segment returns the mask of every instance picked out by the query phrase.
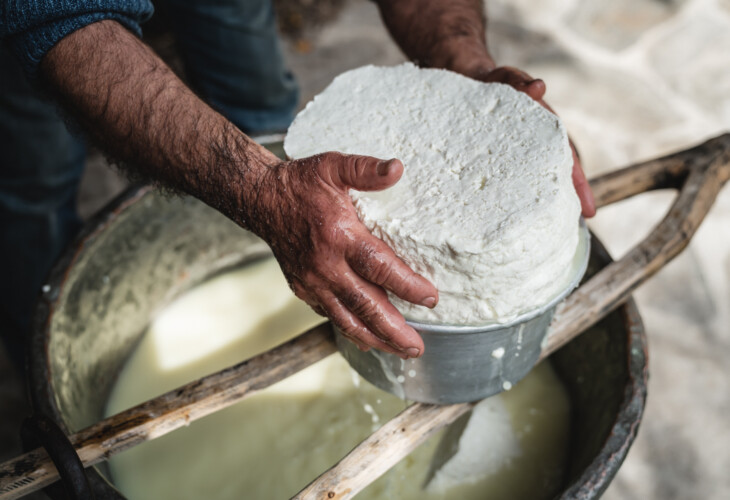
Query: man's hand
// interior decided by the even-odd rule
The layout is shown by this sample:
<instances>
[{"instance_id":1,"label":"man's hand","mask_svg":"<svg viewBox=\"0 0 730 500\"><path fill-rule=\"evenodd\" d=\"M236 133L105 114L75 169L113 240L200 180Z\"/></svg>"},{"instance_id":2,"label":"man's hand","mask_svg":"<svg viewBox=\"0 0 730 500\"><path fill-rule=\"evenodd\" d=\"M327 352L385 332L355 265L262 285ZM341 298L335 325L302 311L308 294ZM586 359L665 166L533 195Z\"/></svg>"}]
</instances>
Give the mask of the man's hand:
<instances>
[{"instance_id":1,"label":"man's hand","mask_svg":"<svg viewBox=\"0 0 730 500\"><path fill-rule=\"evenodd\" d=\"M403 174L403 165L397 159L380 161L372 157L325 153L313 157L280 163L266 170L256 185L256 200L249 218L251 229L270 245L295 294L319 313L328 316L350 340L363 350L373 347L407 358L419 356L423 351L423 341L388 300L386 290L405 300L429 307L436 306L438 291L429 281L415 273L381 240L373 236L359 220L348 193L349 188L364 191L381 190L393 185Z\"/></svg>"},{"instance_id":2,"label":"man's hand","mask_svg":"<svg viewBox=\"0 0 730 500\"><path fill-rule=\"evenodd\" d=\"M482 0L453 0L446 2L439 0L403 0L396 2L377 0L382 17L392 36L407 56L422 66L447 69L481 81L506 83L527 94L552 112L551 108L544 102L545 84L540 80L536 80L520 70L510 67L497 67L487 49L485 33L486 21ZM573 182L581 202L582 212L585 217L592 217L595 213L595 203L575 148L571 141L573 156Z\"/></svg>"},{"instance_id":3,"label":"man's hand","mask_svg":"<svg viewBox=\"0 0 730 500\"><path fill-rule=\"evenodd\" d=\"M373 158L330 153L284 163L252 140L195 96L149 48L115 21L101 21L78 30L60 41L43 59L41 69L46 81L89 134L111 154L131 164L136 171L168 187L191 194L262 237L270 245L295 293L319 312L325 314L361 348L375 347L407 358L421 355L424 343L387 299L386 289L403 299L433 307L439 297L434 286L408 268L382 241L372 236L358 219L347 190L380 190L392 185L402 176L403 166L398 160L382 161Z\"/></svg>"}]
</instances>

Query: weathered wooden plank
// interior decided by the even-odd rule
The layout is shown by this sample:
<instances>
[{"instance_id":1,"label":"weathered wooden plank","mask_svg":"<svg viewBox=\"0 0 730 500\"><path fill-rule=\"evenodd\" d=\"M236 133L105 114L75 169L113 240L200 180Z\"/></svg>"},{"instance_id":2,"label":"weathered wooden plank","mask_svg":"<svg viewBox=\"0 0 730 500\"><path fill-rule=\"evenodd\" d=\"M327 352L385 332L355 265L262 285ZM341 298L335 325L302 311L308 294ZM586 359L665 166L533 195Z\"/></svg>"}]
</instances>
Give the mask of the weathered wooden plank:
<instances>
[{"instance_id":1,"label":"weathered wooden plank","mask_svg":"<svg viewBox=\"0 0 730 500\"><path fill-rule=\"evenodd\" d=\"M297 500L308 499L340 500L350 498L374 481L440 429L474 407L472 403L454 405L442 406L430 404L413 404L383 426L359 445L330 470L328 474L321 476L293 498Z\"/></svg>"},{"instance_id":2,"label":"weathered wooden plank","mask_svg":"<svg viewBox=\"0 0 730 500\"><path fill-rule=\"evenodd\" d=\"M683 179L681 190L663 219L645 239L619 260L610 264L567 298L561 311L559 321L552 327L548 344L543 354L549 355L627 300L631 292L679 254L687 246L714 202L719 192L730 177L730 134L725 134L689 150L669 156L666 160L667 174L661 174L662 159L646 162L597 179L595 183L597 195L601 202L613 202L634 195L636 186L649 190L675 186L676 179ZM684 168L679 168L679 161Z\"/></svg>"},{"instance_id":3,"label":"weathered wooden plank","mask_svg":"<svg viewBox=\"0 0 730 500\"><path fill-rule=\"evenodd\" d=\"M151 440L175 430L209 414L225 408L262 389L282 380L333 353L336 349L330 324L326 323L313 328L289 342L248 360L183 386L104 420L71 436L70 440L84 465L90 466L140 443ZM45 451L37 449L0 465L0 499L7 500L18 498L30 492L44 487L58 479L57 471Z\"/></svg>"}]
</instances>

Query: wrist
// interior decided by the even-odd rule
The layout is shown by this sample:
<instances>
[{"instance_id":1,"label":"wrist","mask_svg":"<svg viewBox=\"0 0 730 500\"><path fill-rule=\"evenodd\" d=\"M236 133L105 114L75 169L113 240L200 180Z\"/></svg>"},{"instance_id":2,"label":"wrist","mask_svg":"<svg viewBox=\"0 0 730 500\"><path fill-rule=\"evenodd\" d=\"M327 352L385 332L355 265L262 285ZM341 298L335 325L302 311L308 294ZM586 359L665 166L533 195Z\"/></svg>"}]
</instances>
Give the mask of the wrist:
<instances>
[{"instance_id":1,"label":"wrist","mask_svg":"<svg viewBox=\"0 0 730 500\"><path fill-rule=\"evenodd\" d=\"M227 123L227 131L222 150L227 151L223 156L218 171L224 173L218 188L209 193L214 199L211 205L220 204L216 208L242 227L262 236L260 227L257 227L257 221L261 218L262 204L266 204L270 194L265 187L270 181L271 175L282 162L278 157L251 139L230 123Z\"/></svg>"}]
</instances>

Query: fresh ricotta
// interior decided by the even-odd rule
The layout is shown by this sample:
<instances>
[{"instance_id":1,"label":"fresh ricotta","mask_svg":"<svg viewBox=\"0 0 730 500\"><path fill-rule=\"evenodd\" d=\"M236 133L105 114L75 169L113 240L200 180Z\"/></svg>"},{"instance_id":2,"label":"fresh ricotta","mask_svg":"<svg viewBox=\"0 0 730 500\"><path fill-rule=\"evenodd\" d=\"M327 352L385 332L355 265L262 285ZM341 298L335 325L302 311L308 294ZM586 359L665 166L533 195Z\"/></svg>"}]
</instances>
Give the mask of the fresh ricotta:
<instances>
[{"instance_id":1,"label":"fresh ricotta","mask_svg":"<svg viewBox=\"0 0 730 500\"><path fill-rule=\"evenodd\" d=\"M398 309L410 320L446 324L480 324L496 321L507 321L524 312L547 303L568 284L572 261L578 244L580 205L571 182L572 157L565 129L558 118L525 95L504 84L485 84L445 70L420 69L410 63L394 67L365 66L340 75L298 115L289 130L283 147L292 159L329 151L401 159L406 171L396 186L381 192L350 192L360 218L373 234L387 242L412 269L430 279L439 290L439 304L432 310L390 297Z\"/></svg>"}]
</instances>

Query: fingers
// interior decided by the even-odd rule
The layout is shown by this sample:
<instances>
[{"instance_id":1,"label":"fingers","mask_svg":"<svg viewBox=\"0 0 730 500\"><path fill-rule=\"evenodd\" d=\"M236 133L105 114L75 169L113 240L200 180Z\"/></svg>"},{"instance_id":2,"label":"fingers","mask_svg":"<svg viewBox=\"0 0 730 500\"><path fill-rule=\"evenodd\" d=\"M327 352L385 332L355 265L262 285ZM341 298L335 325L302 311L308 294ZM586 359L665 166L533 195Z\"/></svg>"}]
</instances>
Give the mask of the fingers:
<instances>
[{"instance_id":1,"label":"fingers","mask_svg":"<svg viewBox=\"0 0 730 500\"><path fill-rule=\"evenodd\" d=\"M582 166L576 149L571 140L570 142L573 158L573 162L572 178L575 189L581 204L582 215L587 218L593 217L596 213L595 202L590 186L582 169Z\"/></svg>"},{"instance_id":2,"label":"fingers","mask_svg":"<svg viewBox=\"0 0 730 500\"><path fill-rule=\"evenodd\" d=\"M546 90L545 82L539 79L535 79L525 72L513 67L503 66L495 69L486 75L482 80L486 82L496 82L508 84L517 90L525 93L535 100L540 101L544 97Z\"/></svg>"},{"instance_id":3,"label":"fingers","mask_svg":"<svg viewBox=\"0 0 730 500\"><path fill-rule=\"evenodd\" d=\"M301 283L297 282L289 283L296 296L307 304L318 314L325 317L335 316L329 314L314 298L313 296L309 294ZM339 323L336 323L340 329L341 333L357 346L361 351L366 352L370 349L370 346L364 343L357 338L345 333ZM386 349L392 349L386 345Z\"/></svg>"},{"instance_id":4,"label":"fingers","mask_svg":"<svg viewBox=\"0 0 730 500\"><path fill-rule=\"evenodd\" d=\"M433 308L438 300L438 293L434 285L410 269L385 243L372 235L359 223L360 228L353 240L355 244L350 246L346 255L348 262L359 275L369 281L390 291L403 300ZM327 162L332 181L344 186L362 190L382 189L395 183L403 174L403 165L398 159L383 161L368 156L328 154L333 161Z\"/></svg>"},{"instance_id":5,"label":"fingers","mask_svg":"<svg viewBox=\"0 0 730 500\"><path fill-rule=\"evenodd\" d=\"M357 345L361 350L366 351L373 347L385 352L394 354L404 359L409 358L406 354L382 341L375 335L336 298L332 297L330 305L330 312L329 316L334 324L337 326L341 334L349 340Z\"/></svg>"},{"instance_id":6,"label":"fingers","mask_svg":"<svg viewBox=\"0 0 730 500\"><path fill-rule=\"evenodd\" d=\"M402 163L398 159L382 160L368 156L356 155L345 155L337 153L326 153L321 164L324 171L321 175L328 178L335 186L345 189L350 188L362 191L373 191L385 189L395 184L403 174L404 168Z\"/></svg>"},{"instance_id":7,"label":"fingers","mask_svg":"<svg viewBox=\"0 0 730 500\"><path fill-rule=\"evenodd\" d=\"M533 99L539 102L542 100L546 92L546 86L543 80L539 79L535 79L525 84L523 92L524 92Z\"/></svg>"},{"instance_id":8,"label":"fingers","mask_svg":"<svg viewBox=\"0 0 730 500\"><path fill-rule=\"evenodd\" d=\"M546 85L543 80L534 78L525 72L516 68L507 66L503 66L495 69L482 78L482 81L489 82L496 82L508 84L518 91L523 92L536 101L551 111L553 110L543 101L546 91Z\"/></svg>"},{"instance_id":9,"label":"fingers","mask_svg":"<svg viewBox=\"0 0 730 500\"><path fill-rule=\"evenodd\" d=\"M382 160L367 156L325 153L296 161L299 182L295 186L303 194L297 195L298 204L290 212L290 224L299 228L299 233L307 236L303 239L281 238L277 234L272 248L296 295L316 311L329 317L344 334L364 350L373 347L407 358L420 356L424 349L423 340L389 301L385 288L405 300L433 307L438 299L438 292L432 284L414 272L389 249L385 243L371 235L358 218L346 189L375 190L391 187L403 174L404 166L398 159Z\"/></svg>"},{"instance_id":10,"label":"fingers","mask_svg":"<svg viewBox=\"0 0 730 500\"><path fill-rule=\"evenodd\" d=\"M513 67L507 66L501 66L496 68L484 76L482 80L486 82L495 82L504 83L514 87L524 85L528 82L532 81L533 79L530 75L523 71Z\"/></svg>"},{"instance_id":11,"label":"fingers","mask_svg":"<svg viewBox=\"0 0 730 500\"><path fill-rule=\"evenodd\" d=\"M395 254L393 250L381 240L371 235L364 230L358 245L352 248L346 258L353 270L364 279L391 292L400 298L409 302L432 308L438 303L438 290L430 281L415 272Z\"/></svg>"},{"instance_id":12,"label":"fingers","mask_svg":"<svg viewBox=\"0 0 730 500\"><path fill-rule=\"evenodd\" d=\"M581 212L584 217L589 218L595 216L596 211L594 198L588 182L579 164L574 164L572 175L573 182L581 204Z\"/></svg>"},{"instance_id":13,"label":"fingers","mask_svg":"<svg viewBox=\"0 0 730 500\"><path fill-rule=\"evenodd\" d=\"M534 79L526 73L515 68L509 67L501 67L496 69L487 76L488 81L496 81L509 84L517 90L525 93L549 111L556 114L552 108L543 100L546 90L545 83L539 79ZM588 182L582 169L581 163L575 147L571 140L570 144L573 156L573 166L572 177L575 188L581 204L582 215L587 218L593 217L596 213L595 202Z\"/></svg>"},{"instance_id":14,"label":"fingers","mask_svg":"<svg viewBox=\"0 0 730 500\"><path fill-rule=\"evenodd\" d=\"M382 288L363 279L349 268L337 272L330 268L328 273L310 273L305 281L294 280L290 286L297 297L304 301L319 314L329 317L345 336L356 344L361 350L366 351L371 347L395 354L405 359L420 356L423 352L423 343L419 334L411 327L407 325L404 318L389 301L386 293Z\"/></svg>"},{"instance_id":15,"label":"fingers","mask_svg":"<svg viewBox=\"0 0 730 500\"><path fill-rule=\"evenodd\" d=\"M399 356L405 359L420 356L424 350L424 345L420 336L412 327L408 326L402 316L389 301L383 289L365 281L351 273L333 293L325 292L321 301L323 308L327 310L328 315L343 333L357 344L373 347Z\"/></svg>"},{"instance_id":16,"label":"fingers","mask_svg":"<svg viewBox=\"0 0 730 500\"><path fill-rule=\"evenodd\" d=\"M587 218L593 217L596 211L594 198L589 184L583 171L581 162L576 148L571 139L569 142L573 159L573 163L572 178L575 189L580 201L582 215ZM539 100L540 104L553 114L557 114L545 101Z\"/></svg>"},{"instance_id":17,"label":"fingers","mask_svg":"<svg viewBox=\"0 0 730 500\"><path fill-rule=\"evenodd\" d=\"M339 329L339 333L346 338L351 342L356 345L357 348L363 352L368 352L371 348L370 346L362 342L358 339L349 335L344 333L342 329ZM398 354L396 355L403 356Z\"/></svg>"},{"instance_id":18,"label":"fingers","mask_svg":"<svg viewBox=\"0 0 730 500\"><path fill-rule=\"evenodd\" d=\"M319 315L327 317L327 313L311 295L307 292L305 288L302 284L297 282L292 282L294 283L290 283L290 287L294 293L296 297L303 301Z\"/></svg>"}]
</instances>

